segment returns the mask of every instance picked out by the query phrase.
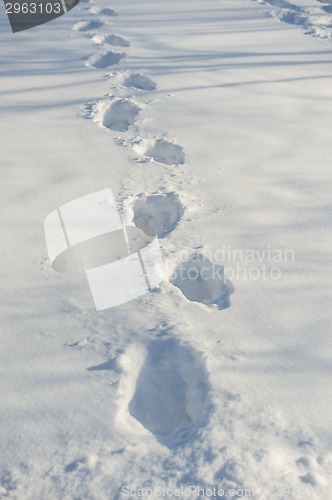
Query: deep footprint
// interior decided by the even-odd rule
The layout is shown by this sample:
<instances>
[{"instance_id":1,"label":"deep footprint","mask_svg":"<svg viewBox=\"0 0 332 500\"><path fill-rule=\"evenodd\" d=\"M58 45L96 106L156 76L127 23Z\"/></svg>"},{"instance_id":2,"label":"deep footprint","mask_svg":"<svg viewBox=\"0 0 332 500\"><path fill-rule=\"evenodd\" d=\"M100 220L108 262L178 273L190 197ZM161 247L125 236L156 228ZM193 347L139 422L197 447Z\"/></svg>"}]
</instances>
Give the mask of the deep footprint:
<instances>
[{"instance_id":1,"label":"deep footprint","mask_svg":"<svg viewBox=\"0 0 332 500\"><path fill-rule=\"evenodd\" d=\"M108 36L96 34L91 38L92 42L98 45L105 44L122 47L129 47L130 43L122 37L114 34L112 35L106 35Z\"/></svg>"},{"instance_id":2,"label":"deep footprint","mask_svg":"<svg viewBox=\"0 0 332 500\"><path fill-rule=\"evenodd\" d=\"M149 78L141 74L133 74L128 76L124 79L123 84L126 87L140 89L138 90L152 91L156 89L156 84Z\"/></svg>"},{"instance_id":3,"label":"deep footprint","mask_svg":"<svg viewBox=\"0 0 332 500\"><path fill-rule=\"evenodd\" d=\"M165 194L160 194L142 195L135 201L131 207L133 211L133 221L136 226L144 231L147 235L152 236L156 234L160 237L166 236L171 231L175 228L182 216L184 211L177 194L173 192Z\"/></svg>"},{"instance_id":4,"label":"deep footprint","mask_svg":"<svg viewBox=\"0 0 332 500\"><path fill-rule=\"evenodd\" d=\"M109 129L122 132L127 131L130 126L133 125L136 117L140 111L139 107L129 99L116 99L110 103L107 101L101 101L95 106L94 115L94 121Z\"/></svg>"},{"instance_id":5,"label":"deep footprint","mask_svg":"<svg viewBox=\"0 0 332 500\"><path fill-rule=\"evenodd\" d=\"M280 21L290 24L299 26L304 25L305 25L306 21L305 17L295 12L290 11L286 11L281 13L276 16Z\"/></svg>"},{"instance_id":6,"label":"deep footprint","mask_svg":"<svg viewBox=\"0 0 332 500\"><path fill-rule=\"evenodd\" d=\"M114 10L110 8L103 8L95 7L91 7L90 12L90 13L95 14L106 16L114 17L118 16L118 13Z\"/></svg>"},{"instance_id":7,"label":"deep footprint","mask_svg":"<svg viewBox=\"0 0 332 500\"><path fill-rule=\"evenodd\" d=\"M162 341L154 341L148 346L147 355L137 378L135 392L129 404L129 413L147 429L156 436L159 441L171 447L180 445L193 435L196 428L202 423L204 410L206 406L210 386L204 360L200 354L187 346L177 343L174 338Z\"/></svg>"},{"instance_id":8,"label":"deep footprint","mask_svg":"<svg viewBox=\"0 0 332 500\"><path fill-rule=\"evenodd\" d=\"M163 138L160 138L155 140L149 140L141 139L133 142L133 147L134 151L142 157L161 163L172 166L176 166L185 162L185 158L184 154L183 149L180 145L175 144Z\"/></svg>"},{"instance_id":9,"label":"deep footprint","mask_svg":"<svg viewBox=\"0 0 332 500\"><path fill-rule=\"evenodd\" d=\"M126 55L125 53L119 53L110 51L105 53L101 54L94 55L90 57L87 64L97 69L103 69L108 68L108 67L119 63Z\"/></svg>"},{"instance_id":10,"label":"deep footprint","mask_svg":"<svg viewBox=\"0 0 332 500\"><path fill-rule=\"evenodd\" d=\"M233 293L234 289L230 281L225 278L223 266L218 265L213 263L200 253L195 253L187 260L182 262L174 272L170 280L173 285L180 289L183 294L188 300L202 303L207 305L216 304L220 310L230 307L230 295Z\"/></svg>"},{"instance_id":11,"label":"deep footprint","mask_svg":"<svg viewBox=\"0 0 332 500\"><path fill-rule=\"evenodd\" d=\"M72 27L73 30L83 32L92 30L100 28L103 24L101 21L96 20L93 20L89 21L80 21L74 24L73 29Z\"/></svg>"}]
</instances>

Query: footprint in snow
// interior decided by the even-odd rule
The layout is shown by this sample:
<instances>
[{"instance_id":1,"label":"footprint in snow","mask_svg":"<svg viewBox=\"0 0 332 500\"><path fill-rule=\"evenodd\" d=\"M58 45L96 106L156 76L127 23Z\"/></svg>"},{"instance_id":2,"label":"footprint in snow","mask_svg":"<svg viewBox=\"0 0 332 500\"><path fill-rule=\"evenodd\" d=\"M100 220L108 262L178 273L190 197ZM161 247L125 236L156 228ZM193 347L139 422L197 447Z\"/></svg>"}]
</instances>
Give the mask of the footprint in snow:
<instances>
[{"instance_id":1,"label":"footprint in snow","mask_svg":"<svg viewBox=\"0 0 332 500\"><path fill-rule=\"evenodd\" d=\"M324 457L320 456L315 456L311 454L307 454L302 456L296 460L296 464L299 468L303 470L303 475L299 476L300 480L304 483L314 487L323 487L327 485L327 482L325 478L322 474L322 467L325 463Z\"/></svg>"},{"instance_id":2,"label":"footprint in snow","mask_svg":"<svg viewBox=\"0 0 332 500\"><path fill-rule=\"evenodd\" d=\"M125 53L119 53L111 51L100 54L97 54L93 55L88 59L87 64L89 66L93 67L97 69L103 69L108 68L108 67L119 63L126 55Z\"/></svg>"},{"instance_id":3,"label":"footprint in snow","mask_svg":"<svg viewBox=\"0 0 332 500\"><path fill-rule=\"evenodd\" d=\"M185 157L182 146L175 144L164 138L150 139L143 139L139 138L133 140L131 144L134 150L139 156L139 161L146 161L148 160L172 166L176 166L185 162Z\"/></svg>"},{"instance_id":4,"label":"footprint in snow","mask_svg":"<svg viewBox=\"0 0 332 500\"><path fill-rule=\"evenodd\" d=\"M130 87L138 89L147 91L151 91L156 89L156 84L149 78L141 74L137 73L138 74L133 74L126 77L123 81L123 85L126 87Z\"/></svg>"},{"instance_id":5,"label":"footprint in snow","mask_svg":"<svg viewBox=\"0 0 332 500\"><path fill-rule=\"evenodd\" d=\"M163 444L171 448L179 446L193 436L197 427L203 424L210 386L204 359L201 354L185 344L180 344L174 339L152 341L146 349L143 361L137 377L128 384L128 380L133 374L124 375L123 387L133 387L133 394L127 393L129 414L141 424ZM124 354L123 365L127 367L135 366L135 345Z\"/></svg>"},{"instance_id":6,"label":"footprint in snow","mask_svg":"<svg viewBox=\"0 0 332 500\"><path fill-rule=\"evenodd\" d=\"M209 305L215 304L220 309L224 309L230 307L230 301L229 297L233 293L234 289L230 281L224 276L224 267L213 263L202 254L195 252L190 258L179 265L173 273L170 282L175 286L180 289L183 294L188 300Z\"/></svg>"},{"instance_id":7,"label":"footprint in snow","mask_svg":"<svg viewBox=\"0 0 332 500\"><path fill-rule=\"evenodd\" d=\"M106 44L114 46L125 47L129 47L130 45L129 41L118 35L114 34L108 35L104 35L96 34L91 37L91 40L94 44L99 45Z\"/></svg>"},{"instance_id":8,"label":"footprint in snow","mask_svg":"<svg viewBox=\"0 0 332 500\"><path fill-rule=\"evenodd\" d=\"M87 21L80 21L74 24L72 29L76 31L84 32L100 28L103 24L101 21L97 20L91 20Z\"/></svg>"},{"instance_id":9,"label":"footprint in snow","mask_svg":"<svg viewBox=\"0 0 332 500\"><path fill-rule=\"evenodd\" d=\"M118 16L118 13L114 10L110 8L101 8L93 6L93 7L90 8L89 11L91 14L96 14L106 16L114 17Z\"/></svg>"},{"instance_id":10,"label":"footprint in snow","mask_svg":"<svg viewBox=\"0 0 332 500\"><path fill-rule=\"evenodd\" d=\"M132 88L144 91L152 91L157 88L156 84L148 77L142 74L138 73L133 73L131 74L127 72L123 72L119 73L115 72L110 74L110 79L117 85L123 86L127 88Z\"/></svg>"},{"instance_id":11,"label":"footprint in snow","mask_svg":"<svg viewBox=\"0 0 332 500\"><path fill-rule=\"evenodd\" d=\"M279 21L294 25L300 26L305 24L306 20L304 16L296 12L290 11L287 11L276 14L276 16Z\"/></svg>"},{"instance_id":12,"label":"footprint in snow","mask_svg":"<svg viewBox=\"0 0 332 500\"><path fill-rule=\"evenodd\" d=\"M128 210L128 216L134 224L146 234L150 236L158 235L158 237L163 237L165 236L174 229L182 217L184 210L178 196L175 192L171 192L164 194L159 193L153 194L142 194L131 204Z\"/></svg>"},{"instance_id":13,"label":"footprint in snow","mask_svg":"<svg viewBox=\"0 0 332 500\"><path fill-rule=\"evenodd\" d=\"M318 473L313 471L309 471L308 473L304 475L299 477L301 481L302 482L306 484L314 487L323 488L327 486L327 482L323 476Z\"/></svg>"},{"instance_id":14,"label":"footprint in snow","mask_svg":"<svg viewBox=\"0 0 332 500\"><path fill-rule=\"evenodd\" d=\"M130 126L134 124L135 119L141 109L133 101L129 99L116 98L111 100L103 100L96 104L93 111L93 120L97 123L106 128L116 131L124 132L127 131Z\"/></svg>"}]
</instances>

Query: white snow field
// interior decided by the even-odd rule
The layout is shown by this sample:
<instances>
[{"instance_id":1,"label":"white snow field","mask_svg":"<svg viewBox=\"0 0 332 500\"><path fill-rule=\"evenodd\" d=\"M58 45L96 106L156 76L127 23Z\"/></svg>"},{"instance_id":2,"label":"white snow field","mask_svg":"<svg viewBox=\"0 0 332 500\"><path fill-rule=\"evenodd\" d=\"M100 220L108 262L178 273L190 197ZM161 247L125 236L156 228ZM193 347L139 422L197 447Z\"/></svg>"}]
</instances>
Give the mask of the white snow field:
<instances>
[{"instance_id":1,"label":"white snow field","mask_svg":"<svg viewBox=\"0 0 332 500\"><path fill-rule=\"evenodd\" d=\"M1 2L1 90L1 337L0 498L20 500L158 498L189 498L332 499L332 456L331 227L332 1L301 0L169 0L164 2L152 0L83 1L66 15L48 24L13 35ZM44 218L56 208L75 199L109 187L114 193L121 213L150 235L157 231L164 256L165 278L158 288L140 298L103 312L95 311L85 275L56 273L49 264L43 231Z\"/></svg>"}]
</instances>

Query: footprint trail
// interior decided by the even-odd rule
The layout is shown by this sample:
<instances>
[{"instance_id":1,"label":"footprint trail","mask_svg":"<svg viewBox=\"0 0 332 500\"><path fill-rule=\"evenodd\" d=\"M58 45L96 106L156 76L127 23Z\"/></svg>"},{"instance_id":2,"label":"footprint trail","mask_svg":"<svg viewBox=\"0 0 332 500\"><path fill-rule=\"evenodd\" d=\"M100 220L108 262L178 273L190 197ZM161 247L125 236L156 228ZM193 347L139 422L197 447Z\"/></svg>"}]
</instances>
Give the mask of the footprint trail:
<instances>
[{"instance_id":1,"label":"footprint trail","mask_svg":"<svg viewBox=\"0 0 332 500\"><path fill-rule=\"evenodd\" d=\"M281 22L301 27L304 31L304 33L315 37L331 39L332 37L332 5L322 5L321 7L315 6L310 7L300 6L285 0L265 0L262 2L271 5L274 9L271 14ZM327 1L323 1L320 3L330 3ZM259 0L255 0L261 3L263 3Z\"/></svg>"}]
</instances>

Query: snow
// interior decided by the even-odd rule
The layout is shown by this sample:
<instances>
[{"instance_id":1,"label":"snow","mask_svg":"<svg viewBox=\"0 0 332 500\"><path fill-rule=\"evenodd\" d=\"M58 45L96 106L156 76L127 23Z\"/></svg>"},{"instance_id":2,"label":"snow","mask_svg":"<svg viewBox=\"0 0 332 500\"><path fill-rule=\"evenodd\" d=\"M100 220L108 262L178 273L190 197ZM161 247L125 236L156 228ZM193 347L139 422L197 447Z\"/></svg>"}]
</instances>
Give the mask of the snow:
<instances>
[{"instance_id":1,"label":"snow","mask_svg":"<svg viewBox=\"0 0 332 500\"><path fill-rule=\"evenodd\" d=\"M2 77L0 134L2 171L1 354L0 497L14 499L120 499L146 488L155 489L150 498L158 498L162 488L182 488L194 498L199 496L194 487L219 488L219 498L244 497L244 490L259 498L291 497L326 499L331 497L331 305L331 173L330 105L332 96L331 14L329 1L180 0L165 2L129 0L111 2L89 0L53 22L13 35L1 4ZM165 267L165 281L150 293L120 306L97 313L84 275L54 272L49 264L43 231L44 218L59 207L88 194L111 188L123 217L130 217L145 233L159 232ZM179 272L189 269L209 269L211 278L187 280ZM220 267L228 281L218 279Z\"/></svg>"},{"instance_id":2,"label":"snow","mask_svg":"<svg viewBox=\"0 0 332 500\"><path fill-rule=\"evenodd\" d=\"M323 38L332 38L331 24L331 20L330 16L332 9L330 0L318 0L315 2L308 0L298 0L294 3L283 0L266 0L267 3L276 8L273 12L273 15L282 22L285 22L293 25L297 25L303 28L305 33Z\"/></svg>"}]
</instances>

